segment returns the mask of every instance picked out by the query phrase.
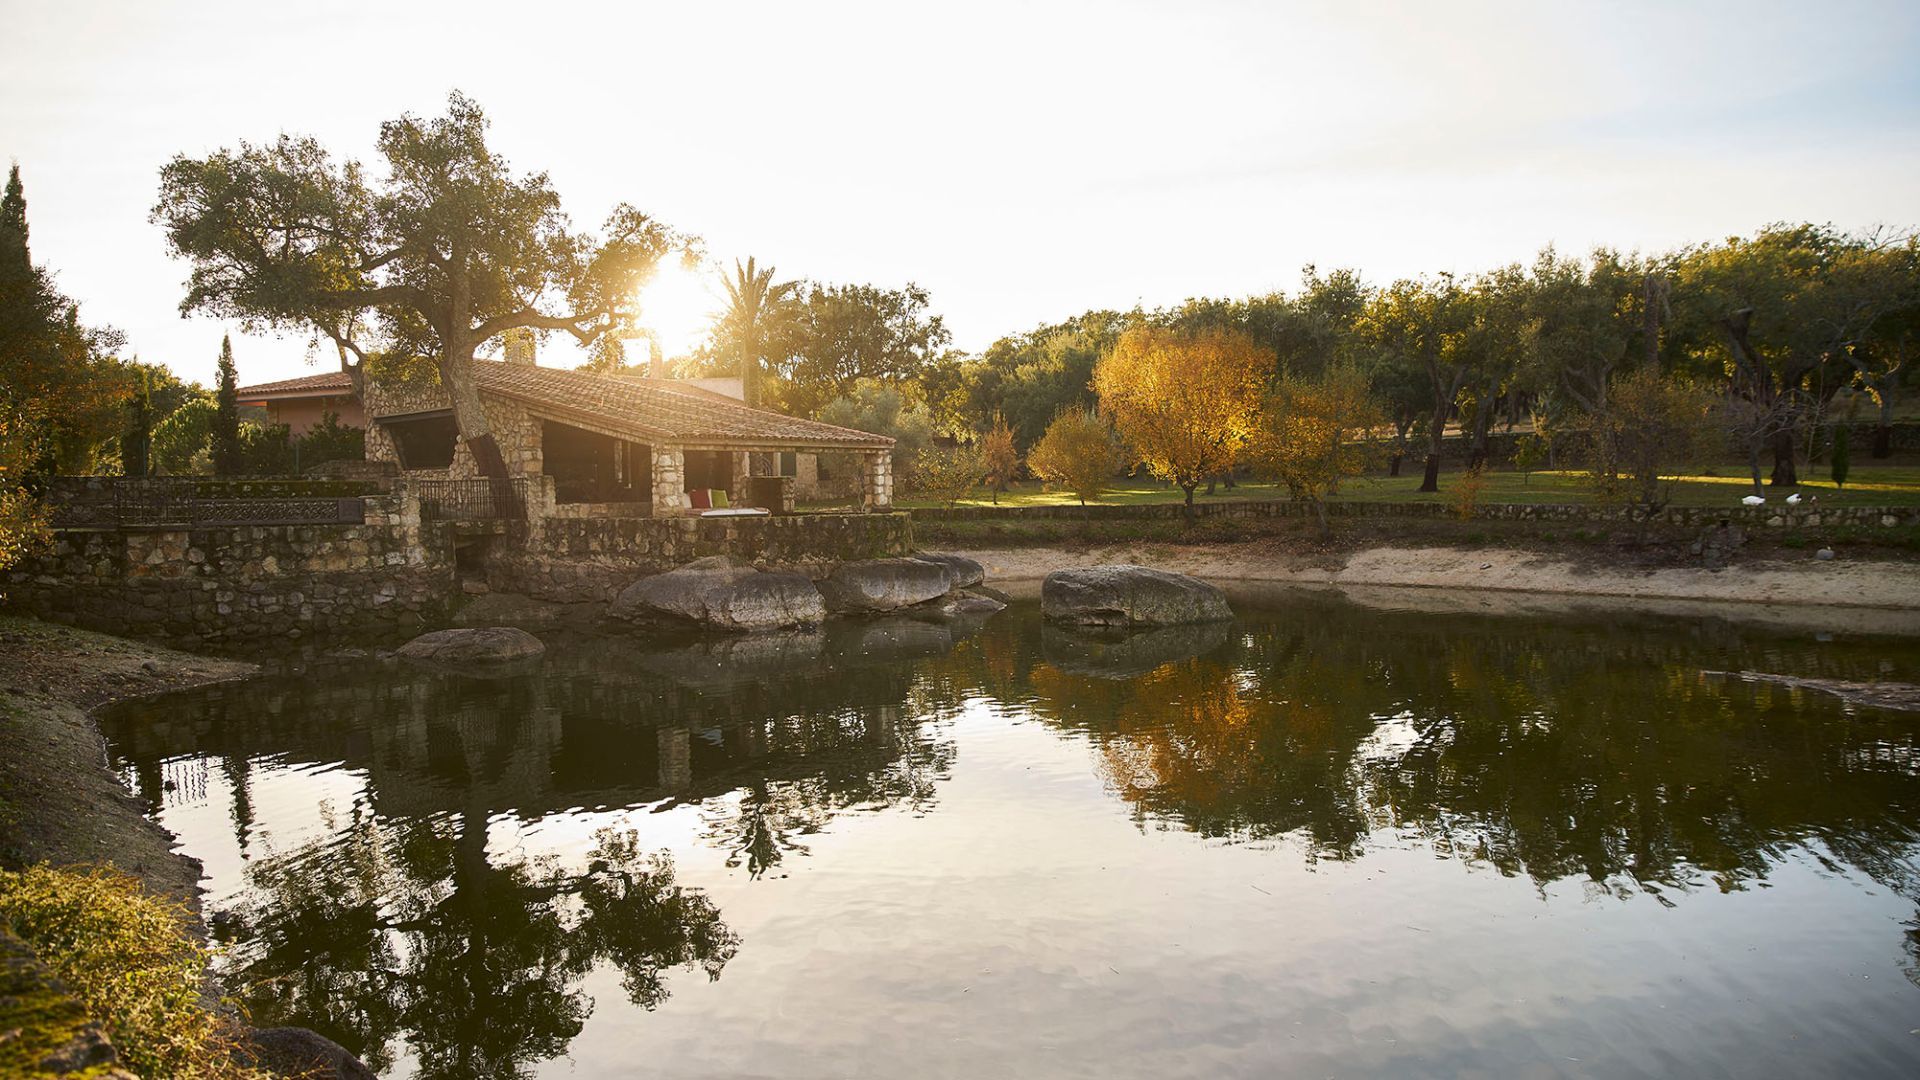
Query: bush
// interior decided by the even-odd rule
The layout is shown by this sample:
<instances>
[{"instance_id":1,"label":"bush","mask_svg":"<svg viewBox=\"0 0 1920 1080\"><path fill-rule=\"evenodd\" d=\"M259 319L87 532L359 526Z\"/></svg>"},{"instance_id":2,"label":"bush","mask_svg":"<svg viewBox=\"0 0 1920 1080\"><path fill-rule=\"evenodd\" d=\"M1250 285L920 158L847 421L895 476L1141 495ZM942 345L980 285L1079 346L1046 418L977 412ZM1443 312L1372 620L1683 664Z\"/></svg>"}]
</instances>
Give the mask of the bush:
<instances>
[{"instance_id":1,"label":"bush","mask_svg":"<svg viewBox=\"0 0 1920 1080\"><path fill-rule=\"evenodd\" d=\"M1835 430L1831 454L1830 475L1837 489L1843 489L1850 470L1850 453L1848 427L1840 426Z\"/></svg>"},{"instance_id":2,"label":"bush","mask_svg":"<svg viewBox=\"0 0 1920 1080\"><path fill-rule=\"evenodd\" d=\"M950 448L931 448L920 451L915 459L912 474L912 491L948 508L969 494L980 482L986 470L981 453L975 447L957 446Z\"/></svg>"},{"instance_id":3,"label":"bush","mask_svg":"<svg viewBox=\"0 0 1920 1080\"><path fill-rule=\"evenodd\" d=\"M1475 514L1485 482L1485 474L1482 466L1474 466L1461 474L1455 482L1449 502L1454 513L1461 521L1471 520Z\"/></svg>"},{"instance_id":4,"label":"bush","mask_svg":"<svg viewBox=\"0 0 1920 1080\"><path fill-rule=\"evenodd\" d=\"M329 411L298 440L300 466L302 471L324 463L336 461L359 460L364 459L365 429L341 424L337 414Z\"/></svg>"},{"instance_id":5,"label":"bush","mask_svg":"<svg viewBox=\"0 0 1920 1080\"><path fill-rule=\"evenodd\" d=\"M112 869L59 870L38 866L17 872L0 872L0 916L67 985L90 1015L100 1020L127 1067L145 1078L250 1078L268 1075L238 1066L231 1057L236 1031L233 1025L207 1008L200 999L208 953L186 930L184 910L176 903L146 893L137 879Z\"/></svg>"},{"instance_id":6,"label":"bush","mask_svg":"<svg viewBox=\"0 0 1920 1080\"><path fill-rule=\"evenodd\" d=\"M162 474L184 475L211 472L210 439L218 404L211 395L195 393L156 426L152 435L152 461Z\"/></svg>"},{"instance_id":7,"label":"bush","mask_svg":"<svg viewBox=\"0 0 1920 1080\"><path fill-rule=\"evenodd\" d=\"M1096 499L1110 484L1114 476L1126 463L1123 447L1113 428L1097 410L1090 408L1069 408L1058 415L1028 454L1028 468L1050 485L1062 487L1074 493L1083 506L1089 498Z\"/></svg>"}]
</instances>

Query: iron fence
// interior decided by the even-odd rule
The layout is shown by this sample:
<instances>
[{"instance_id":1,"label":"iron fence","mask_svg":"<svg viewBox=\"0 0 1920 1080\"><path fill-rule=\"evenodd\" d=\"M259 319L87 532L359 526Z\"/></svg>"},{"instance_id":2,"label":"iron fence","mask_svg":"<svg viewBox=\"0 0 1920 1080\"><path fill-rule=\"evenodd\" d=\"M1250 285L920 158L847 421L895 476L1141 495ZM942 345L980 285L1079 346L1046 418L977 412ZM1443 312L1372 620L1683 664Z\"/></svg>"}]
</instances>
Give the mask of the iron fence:
<instances>
[{"instance_id":1,"label":"iron fence","mask_svg":"<svg viewBox=\"0 0 1920 1080\"><path fill-rule=\"evenodd\" d=\"M426 479L410 482L420 500L422 520L438 521L517 520L526 518L527 480L522 478Z\"/></svg>"},{"instance_id":2,"label":"iron fence","mask_svg":"<svg viewBox=\"0 0 1920 1080\"><path fill-rule=\"evenodd\" d=\"M358 523L364 520L364 500L358 496L287 494L234 497L206 496L200 481L193 478L154 477L150 478L115 478L98 485L83 497L55 497L50 508L53 527L74 529L163 528L199 528L250 525L323 524Z\"/></svg>"}]
</instances>

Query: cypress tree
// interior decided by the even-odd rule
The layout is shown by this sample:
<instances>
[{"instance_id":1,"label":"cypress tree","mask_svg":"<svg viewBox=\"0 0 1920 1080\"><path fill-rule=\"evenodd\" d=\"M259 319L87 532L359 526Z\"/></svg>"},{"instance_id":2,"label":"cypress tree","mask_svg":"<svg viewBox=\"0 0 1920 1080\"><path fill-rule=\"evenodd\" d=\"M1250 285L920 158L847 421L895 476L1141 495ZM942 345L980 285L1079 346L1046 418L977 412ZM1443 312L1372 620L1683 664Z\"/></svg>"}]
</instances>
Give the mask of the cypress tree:
<instances>
[{"instance_id":1,"label":"cypress tree","mask_svg":"<svg viewBox=\"0 0 1920 1080\"><path fill-rule=\"evenodd\" d=\"M215 474L221 476L232 476L241 473L242 457L239 428L236 369L229 335L223 337L218 367L218 382L215 411L210 431L211 449Z\"/></svg>"},{"instance_id":2,"label":"cypress tree","mask_svg":"<svg viewBox=\"0 0 1920 1080\"><path fill-rule=\"evenodd\" d=\"M1849 430L1846 425L1838 425L1835 430L1831 453L1830 474L1837 489L1843 489L1850 469Z\"/></svg>"},{"instance_id":3,"label":"cypress tree","mask_svg":"<svg viewBox=\"0 0 1920 1080\"><path fill-rule=\"evenodd\" d=\"M10 283L17 279L24 280L33 277L28 244L28 228L26 218L26 205L19 167L16 163L11 168L3 196L0 196L0 279Z\"/></svg>"},{"instance_id":4,"label":"cypress tree","mask_svg":"<svg viewBox=\"0 0 1920 1080\"><path fill-rule=\"evenodd\" d=\"M140 384L129 404L129 422L127 431L122 440L122 454L123 474L129 477L143 477L150 474L150 454L152 431L151 381L149 373L143 369L140 375Z\"/></svg>"}]
</instances>

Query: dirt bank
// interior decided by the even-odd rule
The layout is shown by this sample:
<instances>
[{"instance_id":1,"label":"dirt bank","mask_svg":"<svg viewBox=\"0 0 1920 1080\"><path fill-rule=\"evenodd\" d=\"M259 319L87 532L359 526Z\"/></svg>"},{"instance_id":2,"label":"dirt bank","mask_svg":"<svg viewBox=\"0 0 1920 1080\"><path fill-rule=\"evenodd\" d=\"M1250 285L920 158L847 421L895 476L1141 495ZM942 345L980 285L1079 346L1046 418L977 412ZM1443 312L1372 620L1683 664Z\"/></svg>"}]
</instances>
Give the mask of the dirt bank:
<instances>
[{"instance_id":1,"label":"dirt bank","mask_svg":"<svg viewBox=\"0 0 1920 1080\"><path fill-rule=\"evenodd\" d=\"M1216 581L1445 591L1456 602L1472 603L1475 596L1499 597L1502 607L1527 594L1665 607L1673 603L1757 605L1775 613L1790 608L1848 609L1847 622L1882 633L1920 633L1920 563L1897 561L1816 560L1809 554L1797 560L1748 560L1718 571L1692 567L1622 565L1591 557L1576 559L1550 553L1509 548L1415 548L1384 546L1331 555L1294 554L1254 543L1183 546L1162 544L967 550L986 567L989 582L1016 595L1037 593L1039 580L1053 570L1102 562L1136 562Z\"/></svg>"},{"instance_id":2,"label":"dirt bank","mask_svg":"<svg viewBox=\"0 0 1920 1080\"><path fill-rule=\"evenodd\" d=\"M108 704L176 689L244 677L257 670L253 664L190 655L169 649L22 618L0 616L0 865L107 863L139 876L151 890L181 899L198 912L199 863L173 849L173 837L142 814L142 808L107 766L106 747L89 713Z\"/></svg>"}]
</instances>

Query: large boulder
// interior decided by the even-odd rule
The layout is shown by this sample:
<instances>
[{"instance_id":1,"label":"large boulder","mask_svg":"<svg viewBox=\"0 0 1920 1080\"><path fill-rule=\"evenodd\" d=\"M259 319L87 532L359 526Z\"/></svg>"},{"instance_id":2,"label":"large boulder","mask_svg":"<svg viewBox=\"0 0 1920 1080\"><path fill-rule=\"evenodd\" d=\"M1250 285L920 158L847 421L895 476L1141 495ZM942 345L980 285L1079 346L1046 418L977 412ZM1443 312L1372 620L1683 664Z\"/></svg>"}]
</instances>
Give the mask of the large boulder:
<instances>
[{"instance_id":1,"label":"large boulder","mask_svg":"<svg viewBox=\"0 0 1920 1080\"><path fill-rule=\"evenodd\" d=\"M234 1050L234 1057L241 1065L263 1070L284 1077L299 1077L311 1080L375 1080L375 1073L342 1046L308 1029L292 1026L251 1030Z\"/></svg>"},{"instance_id":2,"label":"large boulder","mask_svg":"<svg viewBox=\"0 0 1920 1080\"><path fill-rule=\"evenodd\" d=\"M915 560L932 563L943 567L948 571L951 589L965 589L980 585L985 581L985 568L974 559L959 554L922 552L910 557Z\"/></svg>"},{"instance_id":3,"label":"large boulder","mask_svg":"<svg viewBox=\"0 0 1920 1080\"><path fill-rule=\"evenodd\" d=\"M1223 595L1216 587L1184 575L1128 564L1113 564L1052 572L1042 584L1042 617L1049 621L1095 626L1163 626L1223 621L1234 617Z\"/></svg>"},{"instance_id":4,"label":"large boulder","mask_svg":"<svg viewBox=\"0 0 1920 1080\"><path fill-rule=\"evenodd\" d=\"M820 593L806 577L794 573L764 572L726 557L712 557L641 579L622 591L609 608L608 616L642 624L691 624L728 631L749 632L810 625L820 622L826 613Z\"/></svg>"},{"instance_id":5,"label":"large boulder","mask_svg":"<svg viewBox=\"0 0 1920 1080\"><path fill-rule=\"evenodd\" d=\"M407 659L454 667L487 667L536 658L545 652L545 645L530 633L514 627L493 626L449 629L429 632L411 640L397 650L398 655Z\"/></svg>"},{"instance_id":6,"label":"large boulder","mask_svg":"<svg viewBox=\"0 0 1920 1080\"><path fill-rule=\"evenodd\" d=\"M912 558L891 558L853 561L840 564L818 587L829 610L837 613L870 614L897 611L944 597L954 586L952 572L942 563Z\"/></svg>"}]
</instances>

